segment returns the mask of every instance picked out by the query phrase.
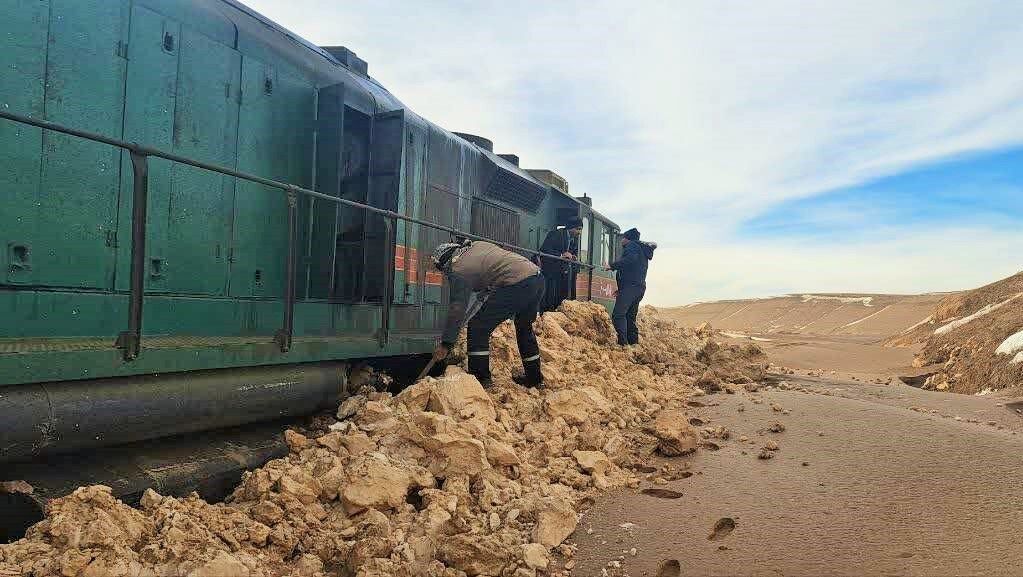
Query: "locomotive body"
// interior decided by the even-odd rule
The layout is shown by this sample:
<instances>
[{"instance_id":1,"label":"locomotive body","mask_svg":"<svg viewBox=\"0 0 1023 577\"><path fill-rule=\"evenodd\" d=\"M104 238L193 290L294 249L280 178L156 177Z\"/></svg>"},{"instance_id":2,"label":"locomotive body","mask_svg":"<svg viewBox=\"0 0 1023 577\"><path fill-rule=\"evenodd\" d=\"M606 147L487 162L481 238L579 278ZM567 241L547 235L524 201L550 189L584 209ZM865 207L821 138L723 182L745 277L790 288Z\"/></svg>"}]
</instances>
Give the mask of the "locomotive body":
<instances>
[{"instance_id":1,"label":"locomotive body","mask_svg":"<svg viewBox=\"0 0 1023 577\"><path fill-rule=\"evenodd\" d=\"M0 383L5 413L38 406L39 417L26 416L25 427L53 420L58 389L84 404L74 414L110 411L113 420L124 405L106 404L108 394L149 399L140 419L168 400L161 391L176 390L177 418L190 419L184 398L195 394L196 383L233 382L229 402L248 394L236 378L263 366L274 375L259 380L264 402L282 388L307 386L272 367L429 353L441 328L446 300L444 283L427 261L432 248L452 233L358 208L362 204L529 249L537 249L547 232L572 215L584 218L581 261L598 265L613 258L617 225L593 210L588 199L569 196L567 183L551 171L520 169L516 156L495 154L486 139L451 133L416 115L368 75L368 65L345 47L315 47L233 0L3 0L2 38L15 39L0 50L0 100L3 110L345 199L349 205L306 194L288 195L279 189L209 169L150 155L144 229L133 228L133 194L139 182L129 149L0 118L0 233L3 237L0 258ZM132 310L133 231L144 237L138 355L126 355L123 335ZM586 268L577 276L576 298L610 304L615 285L609 273ZM289 315L286 346L281 346L282 319ZM218 380L215 371L240 371Z\"/></svg>"}]
</instances>

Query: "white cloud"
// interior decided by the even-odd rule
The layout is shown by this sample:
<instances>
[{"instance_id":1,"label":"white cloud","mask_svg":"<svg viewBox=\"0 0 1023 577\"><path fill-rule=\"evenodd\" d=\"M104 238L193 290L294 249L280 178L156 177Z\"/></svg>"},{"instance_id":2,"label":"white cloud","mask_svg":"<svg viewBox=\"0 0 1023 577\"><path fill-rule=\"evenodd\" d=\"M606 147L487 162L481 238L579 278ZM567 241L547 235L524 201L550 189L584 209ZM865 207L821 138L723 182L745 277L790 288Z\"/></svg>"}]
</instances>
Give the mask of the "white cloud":
<instances>
[{"instance_id":1,"label":"white cloud","mask_svg":"<svg viewBox=\"0 0 1023 577\"><path fill-rule=\"evenodd\" d=\"M738 243L729 241L713 244L697 243L682 247L657 248L652 266L647 299L653 304L670 305L707 300L808 293L880 293L909 294L960 290L976 287L1019 272L1022 267L1018 255L1023 254L1023 236L1016 231L1000 232L981 229L950 228L931 231L915 231L910 235L890 234L848 245L803 244L789 241Z\"/></svg>"},{"instance_id":2,"label":"white cloud","mask_svg":"<svg viewBox=\"0 0 1023 577\"><path fill-rule=\"evenodd\" d=\"M347 45L369 61L370 72L417 112L450 129L479 133L493 139L498 150L519 153L525 166L550 167L568 178L574 192L595 196L597 207L626 226L636 225L661 245L651 285L666 283L695 261L716 265L714 280L673 299L661 288L651 289L663 302L753 295L786 285L795 290L936 289L949 284L934 268L918 269L910 283L907 262L935 262L979 282L990 280L1014 260L1007 256L973 259L968 251L945 251L947 234L920 233L886 241L892 249L873 252L869 241L837 250L785 245L742 244L730 234L744 220L781 201L855 183L962 152L998 148L1023 141L1023 75L1018 74L1018 55L1023 52L1023 3L963 0L867 0L856 2L738 1L674 2L379 2L354 4L308 0L248 0L253 7L316 43ZM721 263L758 254L757 282ZM972 239L1001 234L981 230Z\"/></svg>"}]
</instances>

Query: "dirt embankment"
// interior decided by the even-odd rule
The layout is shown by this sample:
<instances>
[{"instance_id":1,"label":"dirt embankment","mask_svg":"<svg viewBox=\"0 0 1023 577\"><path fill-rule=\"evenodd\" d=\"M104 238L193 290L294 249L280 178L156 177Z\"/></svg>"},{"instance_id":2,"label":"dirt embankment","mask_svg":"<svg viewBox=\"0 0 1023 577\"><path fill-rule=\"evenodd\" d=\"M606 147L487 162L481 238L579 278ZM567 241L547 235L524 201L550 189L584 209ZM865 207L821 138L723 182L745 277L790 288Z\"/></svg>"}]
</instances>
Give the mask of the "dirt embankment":
<instances>
[{"instance_id":1,"label":"dirt embankment","mask_svg":"<svg viewBox=\"0 0 1023 577\"><path fill-rule=\"evenodd\" d=\"M697 326L705 321L717 329L763 335L790 334L859 336L881 338L903 331L927 318L944 295L934 294L914 295L845 294L803 294L772 298L698 303L682 307L659 309L666 318L676 320L687 326Z\"/></svg>"},{"instance_id":2,"label":"dirt embankment","mask_svg":"<svg viewBox=\"0 0 1023 577\"><path fill-rule=\"evenodd\" d=\"M922 349L915 359L916 367L934 367L934 374L926 379L924 388L970 394L1023 386L1023 308L1023 272L977 289L949 295L940 301L927 322L886 340L888 346L910 346L922 343Z\"/></svg>"},{"instance_id":3,"label":"dirt embankment","mask_svg":"<svg viewBox=\"0 0 1023 577\"><path fill-rule=\"evenodd\" d=\"M800 371L804 373L884 383L912 370L914 348L885 348L881 342L895 332L905 331L930 316L943 295L801 294L775 298L699 303L685 307L660 309L660 315L693 327L703 327L729 342L757 342L775 365L775 372Z\"/></svg>"},{"instance_id":4,"label":"dirt embankment","mask_svg":"<svg viewBox=\"0 0 1023 577\"><path fill-rule=\"evenodd\" d=\"M453 367L442 379L426 379L394 396L368 387L341 405L336 422L317 434L286 433L292 453L248 474L225 503L210 504L195 496L177 498L147 492L138 511L116 500L105 487L86 487L51 502L46 519L30 529L25 539L0 547L0 575L70 576L187 575L194 577L294 575L309 576L507 576L566 575L574 565L575 548L563 543L576 527L579 512L599 493L616 487L639 486L644 457L654 450L671 456L695 452L711 432L692 428L683 408L687 398L703 393L698 387L729 389L762 378L766 361L756 345L719 345L704 334L660 319L647 309L641 316L642 346L628 351L612 346L613 330L603 307L570 301L559 313L548 314L537 323L548 386L530 391L512 384L508 377L518 361L511 326L500 328L492 344L496 386L485 391L474 378Z\"/></svg>"}]
</instances>

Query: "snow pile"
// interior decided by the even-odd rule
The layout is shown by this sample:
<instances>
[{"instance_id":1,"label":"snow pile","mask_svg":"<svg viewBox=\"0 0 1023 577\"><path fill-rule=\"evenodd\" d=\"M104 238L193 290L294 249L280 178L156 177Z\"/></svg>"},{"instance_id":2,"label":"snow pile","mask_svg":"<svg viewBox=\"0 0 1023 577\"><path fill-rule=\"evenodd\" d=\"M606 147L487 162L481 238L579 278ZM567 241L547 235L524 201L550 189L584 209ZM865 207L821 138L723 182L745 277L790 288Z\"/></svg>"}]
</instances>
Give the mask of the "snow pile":
<instances>
[{"instance_id":1,"label":"snow pile","mask_svg":"<svg viewBox=\"0 0 1023 577\"><path fill-rule=\"evenodd\" d=\"M1023 295L1023 293L1018 293L1005 300L997 303L987 305L970 315L966 317L954 320L936 329L933 334L940 335L945 334L969 323L977 319L987 315L1003 307Z\"/></svg>"},{"instance_id":2,"label":"snow pile","mask_svg":"<svg viewBox=\"0 0 1023 577\"><path fill-rule=\"evenodd\" d=\"M1015 355L1009 363L1014 365L1023 363L1023 330L1010 336L1003 341L996 350L996 354L1003 355Z\"/></svg>"},{"instance_id":3,"label":"snow pile","mask_svg":"<svg viewBox=\"0 0 1023 577\"><path fill-rule=\"evenodd\" d=\"M936 371L924 384L925 388L970 394L974 394L986 389L999 390L1023 386L1023 289L1023 272L977 289L949 295L939 302L933 316L935 323L946 323L926 337L923 348L914 361L914 365L932 367Z\"/></svg>"},{"instance_id":4,"label":"snow pile","mask_svg":"<svg viewBox=\"0 0 1023 577\"><path fill-rule=\"evenodd\" d=\"M1006 355L1011 355L1019 351L1023 351L1023 330L1022 330L1008 337L997 347L996 352L997 354Z\"/></svg>"},{"instance_id":5,"label":"snow pile","mask_svg":"<svg viewBox=\"0 0 1023 577\"><path fill-rule=\"evenodd\" d=\"M515 386L507 377L519 364L511 324L500 327L492 343L495 384L489 391L455 366L441 379L425 379L394 396L368 387L344 402L330 431L315 439L287 430L290 454L247 474L225 503L209 504L194 496L175 498L147 492L138 511L115 500L107 487L86 487L51 503L46 519L29 530L26 539L0 547L0 575L73 576L106 575L270 576L530 576L554 574L555 559L570 567L573 548L563 542L573 532L586 497L611 488L639 484L633 471L652 450L672 457L696 451L700 434L689 426L683 403L694 388L724 389L762 377L765 358L756 346L721 346L699 333L656 318L646 309L641 316L642 345L630 351L612 347L613 332L605 309L593 304L571 302L537 322L548 387L530 390Z\"/></svg>"},{"instance_id":6,"label":"snow pile","mask_svg":"<svg viewBox=\"0 0 1023 577\"><path fill-rule=\"evenodd\" d=\"M859 303L866 307L871 307L874 297L866 296L859 297L847 296L817 295L811 294L802 294L801 298L803 302L816 301L836 301L845 304Z\"/></svg>"}]
</instances>

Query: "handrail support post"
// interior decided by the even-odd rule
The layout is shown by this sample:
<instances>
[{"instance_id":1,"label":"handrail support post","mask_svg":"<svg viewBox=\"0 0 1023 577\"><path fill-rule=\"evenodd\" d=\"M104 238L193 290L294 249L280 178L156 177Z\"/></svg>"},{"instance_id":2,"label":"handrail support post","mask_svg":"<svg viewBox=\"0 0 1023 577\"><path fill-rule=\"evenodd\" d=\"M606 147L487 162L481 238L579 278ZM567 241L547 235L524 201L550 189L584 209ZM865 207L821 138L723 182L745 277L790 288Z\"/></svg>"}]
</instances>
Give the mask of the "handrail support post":
<instances>
[{"instance_id":1,"label":"handrail support post","mask_svg":"<svg viewBox=\"0 0 1023 577\"><path fill-rule=\"evenodd\" d=\"M289 185L286 189L288 209L288 242L286 262L285 294L283 327L275 334L275 340L280 348L281 352L288 352L292 345L294 329L294 312L296 297L297 251L297 209L299 188L294 185Z\"/></svg>"},{"instance_id":2,"label":"handrail support post","mask_svg":"<svg viewBox=\"0 0 1023 577\"><path fill-rule=\"evenodd\" d=\"M145 270L148 187L148 156L137 144L133 144L129 149L133 172L133 199L131 229L131 248L129 310L128 329L119 334L116 345L123 351L124 361L132 361L139 356L141 349Z\"/></svg>"}]
</instances>

